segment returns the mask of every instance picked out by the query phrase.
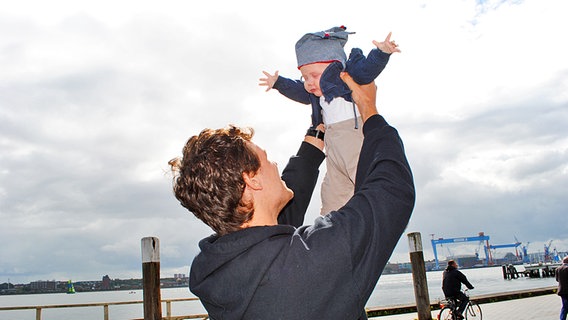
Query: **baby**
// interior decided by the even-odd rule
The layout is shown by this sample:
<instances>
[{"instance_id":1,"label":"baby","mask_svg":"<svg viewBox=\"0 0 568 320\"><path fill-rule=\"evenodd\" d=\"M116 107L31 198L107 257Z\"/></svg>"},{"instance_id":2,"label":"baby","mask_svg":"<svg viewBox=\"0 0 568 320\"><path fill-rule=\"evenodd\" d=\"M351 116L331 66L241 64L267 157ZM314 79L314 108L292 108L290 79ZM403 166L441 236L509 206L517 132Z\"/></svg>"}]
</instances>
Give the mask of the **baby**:
<instances>
[{"instance_id":1,"label":"baby","mask_svg":"<svg viewBox=\"0 0 568 320\"><path fill-rule=\"evenodd\" d=\"M320 214L324 215L343 206L354 193L356 169L363 138L360 115L351 97L351 92L339 76L342 71L347 71L358 84L372 83L385 67L391 54L400 51L394 41L390 40L391 32L383 42L372 41L376 47L365 57L360 48L353 48L348 59L343 49L351 32L347 32L345 27L341 26L318 32L305 34L295 45L298 68L303 80L293 80L279 76L277 70L273 75L263 70L266 79L261 77L259 85L267 87L267 91L273 88L285 96L300 103L312 105L312 125L307 134L323 139L325 143L327 169L321 188L322 205ZM317 129L323 122L326 133Z\"/></svg>"}]
</instances>

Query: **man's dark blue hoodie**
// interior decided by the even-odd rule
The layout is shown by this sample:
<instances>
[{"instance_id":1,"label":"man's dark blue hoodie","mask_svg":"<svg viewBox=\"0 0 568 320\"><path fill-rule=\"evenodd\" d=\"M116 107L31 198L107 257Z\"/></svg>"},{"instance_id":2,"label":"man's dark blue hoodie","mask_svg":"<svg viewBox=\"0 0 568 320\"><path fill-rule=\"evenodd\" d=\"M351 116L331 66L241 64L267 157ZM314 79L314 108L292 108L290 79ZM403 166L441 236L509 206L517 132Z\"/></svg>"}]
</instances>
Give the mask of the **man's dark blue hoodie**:
<instances>
[{"instance_id":1,"label":"man's dark blue hoodie","mask_svg":"<svg viewBox=\"0 0 568 320\"><path fill-rule=\"evenodd\" d=\"M415 193L412 175L399 134L379 114L366 120L363 129L365 137L359 162L354 196L344 207L325 216L317 218L312 226L300 226L316 180L318 168L323 160L323 153L316 149L305 148L292 158L283 173L283 178L295 193L292 205L287 207L279 218L281 225L248 228L219 237L214 235L202 240L199 244L201 251L193 261L190 273L190 290L201 299L211 319L336 319L345 320L366 318L364 307L408 222L414 205Z\"/></svg>"}]
</instances>

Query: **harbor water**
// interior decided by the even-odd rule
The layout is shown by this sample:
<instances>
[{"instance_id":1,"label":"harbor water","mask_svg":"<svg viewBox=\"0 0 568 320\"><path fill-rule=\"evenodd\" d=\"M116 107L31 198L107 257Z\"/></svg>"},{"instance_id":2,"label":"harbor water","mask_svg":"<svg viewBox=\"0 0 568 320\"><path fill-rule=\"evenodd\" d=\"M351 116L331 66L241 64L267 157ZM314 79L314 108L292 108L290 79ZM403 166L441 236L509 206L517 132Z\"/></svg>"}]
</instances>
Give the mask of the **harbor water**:
<instances>
[{"instance_id":1,"label":"harbor water","mask_svg":"<svg viewBox=\"0 0 568 320\"><path fill-rule=\"evenodd\" d=\"M61 305L108 302L129 301L138 301L143 300L143 294L141 290L131 292L125 291L80 292L73 294L44 294L22 295L8 295L0 296L0 307L47 305ZM475 287L471 292L471 296L508 292L548 287L557 285L555 278L520 278L512 280L504 280L501 267L488 267L490 268L467 269L461 270ZM414 303L414 292L411 274L382 275L367 304L368 307L381 307ZM42 320L82 319L87 320L103 320L103 306L98 307L89 307L54 309L42 309ZM125 305L109 306L109 313L110 319L130 319L143 317L143 305L138 303L133 305ZM429 271L427 275L430 301L434 303L442 298L441 283L442 271ZM198 301L172 302L172 315L181 315L206 313ZM33 319L35 315L35 310L18 310L14 311L0 311L0 319L12 319L16 320ZM162 299L189 298L193 296L187 288L162 289ZM164 304L161 310L165 316L166 309ZM523 270L523 266L518 266L519 271Z\"/></svg>"}]
</instances>

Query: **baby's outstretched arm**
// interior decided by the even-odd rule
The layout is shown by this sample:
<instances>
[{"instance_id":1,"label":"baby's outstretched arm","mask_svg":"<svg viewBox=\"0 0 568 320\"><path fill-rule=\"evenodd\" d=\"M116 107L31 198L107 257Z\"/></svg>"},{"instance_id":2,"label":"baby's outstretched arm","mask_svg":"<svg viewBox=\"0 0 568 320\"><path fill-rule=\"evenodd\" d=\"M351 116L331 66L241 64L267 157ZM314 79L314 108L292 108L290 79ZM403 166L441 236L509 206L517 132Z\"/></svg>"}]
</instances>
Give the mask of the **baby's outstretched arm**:
<instances>
[{"instance_id":1,"label":"baby's outstretched arm","mask_svg":"<svg viewBox=\"0 0 568 320\"><path fill-rule=\"evenodd\" d=\"M390 39L392 32L389 32L389 33L386 38L383 42L379 42L375 40L373 40L373 44L380 50L385 53L391 54L395 52L401 52L394 40L391 41Z\"/></svg>"},{"instance_id":2,"label":"baby's outstretched arm","mask_svg":"<svg viewBox=\"0 0 568 320\"><path fill-rule=\"evenodd\" d=\"M275 83L278 79L279 75L278 76L278 71L275 71L274 75L272 75L269 73L265 71L262 71L266 78L260 78L259 81L259 86L267 86L266 92L267 91L268 91L273 88L273 87Z\"/></svg>"}]
</instances>

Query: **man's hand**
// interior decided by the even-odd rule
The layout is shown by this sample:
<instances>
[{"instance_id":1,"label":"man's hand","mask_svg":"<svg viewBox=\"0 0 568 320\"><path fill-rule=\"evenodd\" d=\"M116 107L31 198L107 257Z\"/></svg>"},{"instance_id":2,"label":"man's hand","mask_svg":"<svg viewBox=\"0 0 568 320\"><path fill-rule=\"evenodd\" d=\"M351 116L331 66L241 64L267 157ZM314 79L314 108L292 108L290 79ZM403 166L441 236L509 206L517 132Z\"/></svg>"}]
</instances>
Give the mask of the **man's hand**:
<instances>
[{"instance_id":1,"label":"man's hand","mask_svg":"<svg viewBox=\"0 0 568 320\"><path fill-rule=\"evenodd\" d=\"M259 86L267 86L266 92L273 88L273 87L279 76L277 71L276 70L274 75L272 75L266 71L262 71L266 78L260 78L259 81Z\"/></svg>"},{"instance_id":2,"label":"man's hand","mask_svg":"<svg viewBox=\"0 0 568 320\"><path fill-rule=\"evenodd\" d=\"M379 42L375 40L373 40L373 44L380 50L385 53L390 54L391 54L395 52L401 52L394 40L391 41L390 39L392 32L389 32L384 42Z\"/></svg>"},{"instance_id":3,"label":"man's hand","mask_svg":"<svg viewBox=\"0 0 568 320\"><path fill-rule=\"evenodd\" d=\"M347 72L342 72L340 75L341 79L345 82L352 91L352 97L357 106L362 117L363 122L373 115L378 114L376 103L376 94L377 88L374 82L365 85L361 85L357 84Z\"/></svg>"}]
</instances>

